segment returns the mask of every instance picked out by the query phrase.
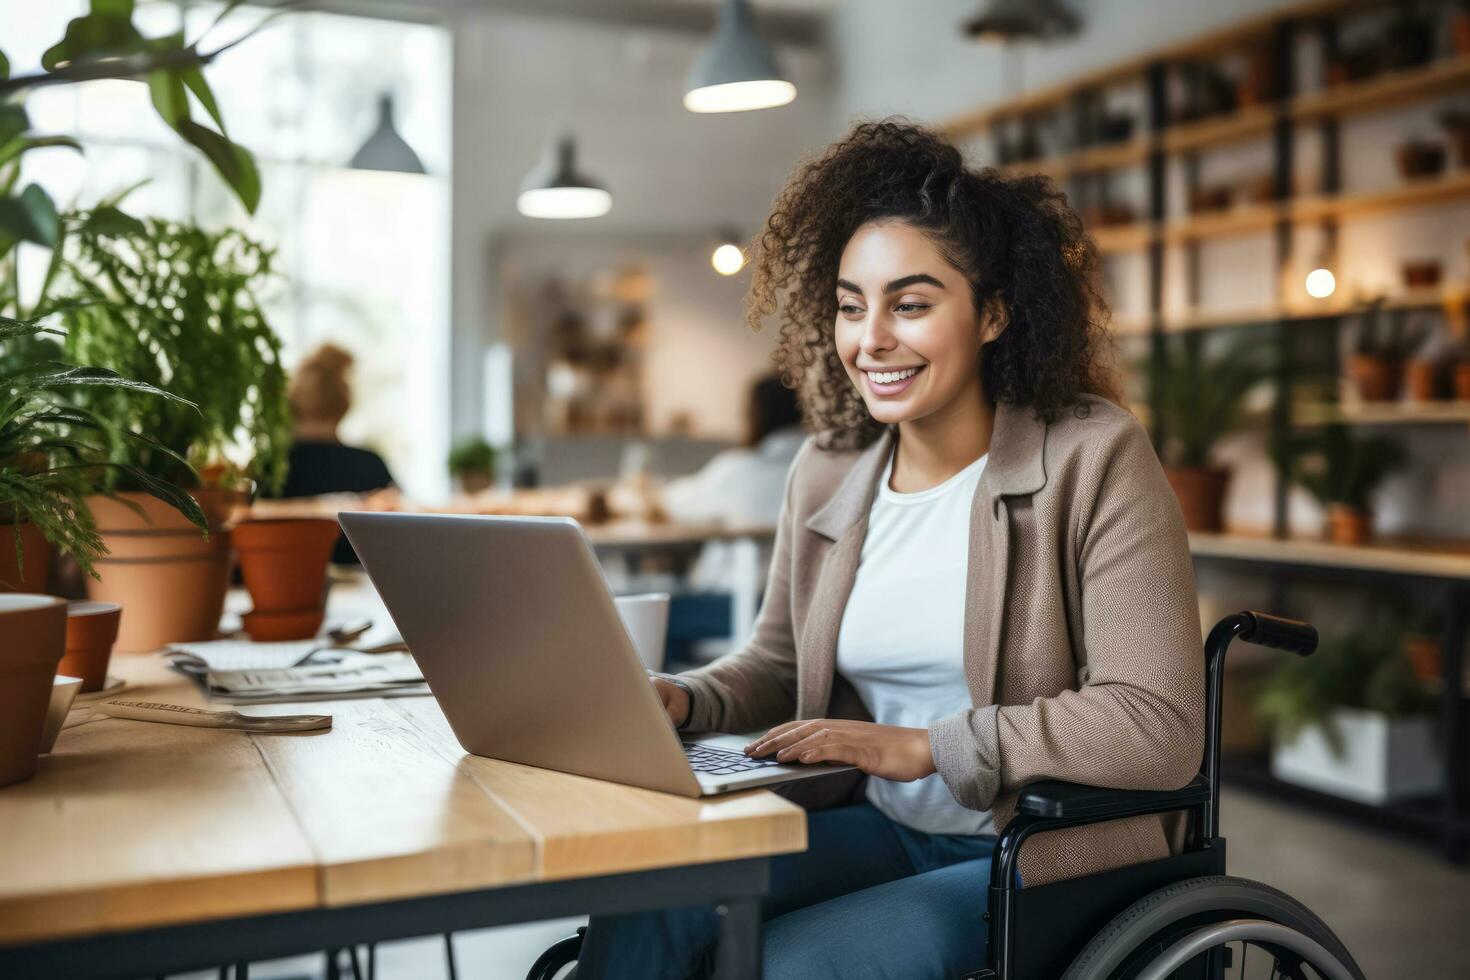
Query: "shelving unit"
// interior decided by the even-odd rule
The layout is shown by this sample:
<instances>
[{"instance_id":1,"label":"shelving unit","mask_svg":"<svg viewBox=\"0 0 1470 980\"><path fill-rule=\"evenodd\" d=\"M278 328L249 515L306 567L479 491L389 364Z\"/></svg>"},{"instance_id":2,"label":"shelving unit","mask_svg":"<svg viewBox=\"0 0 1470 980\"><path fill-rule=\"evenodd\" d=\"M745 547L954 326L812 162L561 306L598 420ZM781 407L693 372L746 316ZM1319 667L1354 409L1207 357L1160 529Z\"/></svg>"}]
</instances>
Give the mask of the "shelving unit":
<instances>
[{"instance_id":1,"label":"shelving unit","mask_svg":"<svg viewBox=\"0 0 1470 980\"><path fill-rule=\"evenodd\" d=\"M1321 0L1300 3L955 119L946 129L955 140L971 140L996 127L1034 126L1043 115L1067 114L1075 134L1098 132L1103 90L1127 85L1142 88L1144 110L1132 140L1009 164L1007 172L1042 172L1065 184L1073 201L1105 201L1109 173L1126 168L1142 168L1147 201L1136 223L1093 228L1093 239L1102 256L1139 252L1144 258L1146 313L1114 318L1114 333L1148 339L1152 365L1162 365L1169 334L1245 326L1264 328L1276 354L1276 400L1269 410L1252 412L1243 424L1287 437L1295 430L1337 422L1367 426L1470 426L1470 404L1460 402L1358 404L1305 402L1293 390L1315 330L1334 329L1353 311L1351 283L1340 283L1336 298L1308 303L1287 301L1281 286L1291 265L1296 228L1317 224L1328 228L1330 242L1340 221L1470 201L1470 167L1378 189L1341 193L1341 121L1470 89L1470 53L1311 91L1295 91L1297 42L1310 31L1328 55L1337 49L1337 22L1347 15L1392 6L1385 0ZM1286 479L1278 474L1274 496L1274 525L1267 534L1190 535L1196 563L1223 563L1260 574L1271 583L1275 609L1285 608L1288 584L1299 579L1383 583L1440 604L1445 618L1443 690L1459 692L1470 606L1470 542L1381 542L1371 547L1347 548L1288 536ZM1458 695L1443 697L1446 790L1440 800L1399 807L1335 806L1377 823L1436 837L1451 858L1464 860L1470 848L1470 702ZM1178 65L1250 47L1271 65L1276 99L1223 115L1178 121L1170 106L1170 74ZM1200 188L1201 152L1255 140L1266 140L1271 159L1270 200L1241 202L1226 211L1168 215L1169 163L1181 164L1186 201ZM1276 301L1235 309L1201 308L1201 244L1242 236L1263 236L1273 257ZM1444 310L1453 322L1466 323L1466 286L1446 286L1395 292L1383 301L1388 310ZM1296 194L1296 136L1306 126L1319 133L1322 155L1317 185L1310 194ZM1240 784L1331 807L1331 798L1279 784L1261 764L1227 766ZM1177 262L1185 273L1185 310L1164 309L1165 266ZM1165 435L1158 406L1135 406L1160 445Z\"/></svg>"}]
</instances>

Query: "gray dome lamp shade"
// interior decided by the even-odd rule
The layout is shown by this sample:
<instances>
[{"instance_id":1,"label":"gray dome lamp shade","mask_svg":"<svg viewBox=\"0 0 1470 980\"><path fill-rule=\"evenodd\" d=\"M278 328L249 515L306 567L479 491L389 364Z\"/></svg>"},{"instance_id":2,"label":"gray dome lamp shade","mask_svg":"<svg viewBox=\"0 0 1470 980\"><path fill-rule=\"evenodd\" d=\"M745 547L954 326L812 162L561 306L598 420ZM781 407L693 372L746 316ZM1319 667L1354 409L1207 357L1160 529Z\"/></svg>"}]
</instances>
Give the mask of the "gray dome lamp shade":
<instances>
[{"instance_id":1,"label":"gray dome lamp shade","mask_svg":"<svg viewBox=\"0 0 1470 980\"><path fill-rule=\"evenodd\" d=\"M754 31L748 0L726 0L719 12L714 37L695 63L686 81L684 103L688 110L699 113L743 111L780 106L791 102L796 96L796 86L784 77L777 66L772 50Z\"/></svg>"},{"instance_id":2,"label":"gray dome lamp shade","mask_svg":"<svg viewBox=\"0 0 1470 980\"><path fill-rule=\"evenodd\" d=\"M963 24L965 35L977 41L1051 40L1077 33L1081 25L1078 15L1062 6L1059 0L991 0L986 10Z\"/></svg>"},{"instance_id":3,"label":"gray dome lamp shade","mask_svg":"<svg viewBox=\"0 0 1470 980\"><path fill-rule=\"evenodd\" d=\"M546 159L528 174L522 182L516 208L523 215L534 218L567 219L600 217L608 212L613 204L611 194L598 183L578 172L576 168L574 141L569 135L559 139Z\"/></svg>"},{"instance_id":4,"label":"gray dome lamp shade","mask_svg":"<svg viewBox=\"0 0 1470 980\"><path fill-rule=\"evenodd\" d=\"M385 93L379 97L379 115L376 128L350 161L349 166L354 169L422 174L426 172L418 156L399 134L393 123L393 97Z\"/></svg>"}]
</instances>

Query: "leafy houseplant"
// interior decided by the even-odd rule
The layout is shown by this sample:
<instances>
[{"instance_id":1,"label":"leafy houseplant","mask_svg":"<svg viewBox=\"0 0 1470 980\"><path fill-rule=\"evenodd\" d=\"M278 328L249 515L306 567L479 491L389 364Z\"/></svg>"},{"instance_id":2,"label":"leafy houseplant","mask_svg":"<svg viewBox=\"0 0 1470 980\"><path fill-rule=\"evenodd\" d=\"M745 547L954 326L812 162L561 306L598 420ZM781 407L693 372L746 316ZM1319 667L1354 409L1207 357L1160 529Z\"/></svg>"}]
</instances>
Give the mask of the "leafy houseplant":
<instances>
[{"instance_id":1,"label":"leafy houseplant","mask_svg":"<svg viewBox=\"0 0 1470 980\"><path fill-rule=\"evenodd\" d=\"M0 357L0 523L10 523L14 544L0 540L0 589L10 586L41 592L45 580L44 549L39 546L39 538L74 558L86 573L95 575L94 563L107 553L85 501L99 490L109 472L120 474L179 512L202 531L206 521L194 500L175 486L139 470L124 461L107 461L85 437L104 431L123 441L165 454L166 450L147 436L115 428L111 422L68 401L64 394L82 388L127 391L136 397L175 403L185 410L193 410L189 403L143 382L131 381L105 369L73 367L33 355L49 352L44 338L61 333L36 322L0 318L0 352L11 356ZM33 356L16 356L8 347L29 348ZM26 569L26 556L32 557L33 567ZM14 569L7 562L13 552Z\"/></svg>"},{"instance_id":2,"label":"leafy houseplant","mask_svg":"<svg viewBox=\"0 0 1470 980\"><path fill-rule=\"evenodd\" d=\"M1401 445L1390 438L1378 436L1354 436L1345 425L1326 425L1320 432L1293 440L1285 457L1289 477L1302 485L1327 508L1330 538L1338 544L1359 545L1367 541L1371 527L1371 495L1385 477L1405 464L1406 456Z\"/></svg>"},{"instance_id":3,"label":"leafy houseplant","mask_svg":"<svg viewBox=\"0 0 1470 980\"><path fill-rule=\"evenodd\" d=\"M1402 373L1402 365L1427 339L1429 330L1422 324L1411 321L1407 310L1385 310L1385 299L1380 297L1370 301L1358 318L1355 353L1349 357L1348 372L1364 401L1390 401L1398 396Z\"/></svg>"},{"instance_id":4,"label":"leafy houseplant","mask_svg":"<svg viewBox=\"0 0 1470 980\"><path fill-rule=\"evenodd\" d=\"M451 475L458 479L463 490L467 493L476 493L489 488L494 482L496 451L486 440L478 436L471 436L453 445L448 458L448 468Z\"/></svg>"},{"instance_id":5,"label":"leafy houseplant","mask_svg":"<svg viewBox=\"0 0 1470 980\"><path fill-rule=\"evenodd\" d=\"M1170 484L1179 498L1187 526L1192 530L1218 532L1223 526L1222 511L1229 470L1211 464L1211 454L1216 442L1239 424L1248 394L1268 377L1269 366L1258 345L1241 338L1214 356L1205 355L1203 334L1190 333L1172 343L1151 379L1153 391L1151 402L1159 413L1165 439L1158 451Z\"/></svg>"},{"instance_id":6,"label":"leafy houseplant","mask_svg":"<svg viewBox=\"0 0 1470 980\"><path fill-rule=\"evenodd\" d=\"M196 405L189 409L121 389L88 389L82 406L120 427L150 434L155 443L141 449L107 438L108 459L133 461L135 471L153 479L198 482L185 459L212 470L234 450L245 453L244 472L274 492L284 481L291 426L279 343L263 313L255 293L271 276L272 252L235 230L214 233L174 222L147 220L99 227L82 215L62 260L58 288L68 300L61 312L68 327L67 356L150 383ZM118 471L108 486L111 495L88 500L112 556L99 565L100 579L89 587L93 597L128 607L116 645L122 651L154 650L166 642L212 638L222 610L230 560L229 535L220 533L205 541L170 514L150 505L132 471ZM215 485L192 490L214 530L223 531L237 499L236 487Z\"/></svg>"},{"instance_id":7,"label":"leafy houseplant","mask_svg":"<svg viewBox=\"0 0 1470 980\"><path fill-rule=\"evenodd\" d=\"M1436 777L1432 761L1432 712L1437 700L1416 676L1411 662L1403 655L1396 621L1387 620L1374 627L1327 638L1311 657L1282 659L1266 678L1257 696L1257 713L1275 734L1273 769L1279 777L1360 798L1380 800L1403 790L1392 785L1395 778L1407 780L1409 791L1421 790ZM1427 769L1427 775L1416 775L1413 771Z\"/></svg>"}]
</instances>

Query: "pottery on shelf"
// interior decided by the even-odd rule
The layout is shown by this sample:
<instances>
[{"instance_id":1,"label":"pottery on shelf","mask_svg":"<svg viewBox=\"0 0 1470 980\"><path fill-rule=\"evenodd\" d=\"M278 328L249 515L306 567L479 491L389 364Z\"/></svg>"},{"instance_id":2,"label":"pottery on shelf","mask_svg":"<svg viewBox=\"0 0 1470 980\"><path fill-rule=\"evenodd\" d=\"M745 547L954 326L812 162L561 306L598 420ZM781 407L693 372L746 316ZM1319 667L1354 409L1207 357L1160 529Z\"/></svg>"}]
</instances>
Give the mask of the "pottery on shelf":
<instances>
[{"instance_id":1,"label":"pottery on shelf","mask_svg":"<svg viewBox=\"0 0 1470 980\"><path fill-rule=\"evenodd\" d=\"M58 668L60 673L82 679L81 693L92 693L101 690L105 684L113 646L118 634L122 611L122 607L114 603L91 601L75 601L68 604L65 652Z\"/></svg>"},{"instance_id":2,"label":"pottery on shelf","mask_svg":"<svg viewBox=\"0 0 1470 980\"><path fill-rule=\"evenodd\" d=\"M1228 469L1217 467L1187 467L1165 466L1165 476L1179 501L1187 530L1217 533L1223 529L1223 505L1230 474Z\"/></svg>"},{"instance_id":3,"label":"pottery on shelf","mask_svg":"<svg viewBox=\"0 0 1470 980\"><path fill-rule=\"evenodd\" d=\"M1398 396L1400 373L1396 364L1384 358L1371 355L1355 354L1349 357L1347 363L1348 373L1357 389L1362 400L1374 402L1391 401Z\"/></svg>"},{"instance_id":4,"label":"pottery on shelf","mask_svg":"<svg viewBox=\"0 0 1470 980\"><path fill-rule=\"evenodd\" d=\"M1439 174L1445 169L1447 154L1444 145L1420 140L1412 140L1399 146L1396 151L1396 161L1401 174L1406 179L1414 179Z\"/></svg>"},{"instance_id":5,"label":"pottery on shelf","mask_svg":"<svg viewBox=\"0 0 1470 980\"><path fill-rule=\"evenodd\" d=\"M1327 506L1327 520L1328 538L1332 543L1351 546L1365 545L1371 536L1372 516L1370 512L1346 504L1334 503Z\"/></svg>"},{"instance_id":6,"label":"pottery on shelf","mask_svg":"<svg viewBox=\"0 0 1470 980\"><path fill-rule=\"evenodd\" d=\"M1453 392L1455 400L1470 402L1470 362L1463 362L1455 365L1452 372L1453 384Z\"/></svg>"},{"instance_id":7,"label":"pottery on shelf","mask_svg":"<svg viewBox=\"0 0 1470 980\"><path fill-rule=\"evenodd\" d=\"M1442 267L1438 259L1404 261L1401 265L1401 272L1403 281L1406 288L1411 289L1432 288L1440 284Z\"/></svg>"},{"instance_id":8,"label":"pottery on shelf","mask_svg":"<svg viewBox=\"0 0 1470 980\"><path fill-rule=\"evenodd\" d=\"M151 652L171 643L214 639L228 588L231 552L226 522L240 495L231 489L190 490L206 516L211 532L207 539L174 508L146 493L118 493L115 498L99 495L87 499L109 554L95 563L99 578L88 583L89 598L122 606L128 613L121 623L115 647L120 652Z\"/></svg>"},{"instance_id":9,"label":"pottery on shelf","mask_svg":"<svg viewBox=\"0 0 1470 980\"><path fill-rule=\"evenodd\" d=\"M28 779L34 774L58 663L63 652L66 629L66 601L54 597L32 594L0 594L0 787Z\"/></svg>"},{"instance_id":10,"label":"pottery on shelf","mask_svg":"<svg viewBox=\"0 0 1470 980\"><path fill-rule=\"evenodd\" d=\"M1440 396L1440 380L1441 374L1439 362L1428 359L1414 359L1406 362L1404 369L1404 381L1410 400L1421 402L1437 400Z\"/></svg>"}]
</instances>

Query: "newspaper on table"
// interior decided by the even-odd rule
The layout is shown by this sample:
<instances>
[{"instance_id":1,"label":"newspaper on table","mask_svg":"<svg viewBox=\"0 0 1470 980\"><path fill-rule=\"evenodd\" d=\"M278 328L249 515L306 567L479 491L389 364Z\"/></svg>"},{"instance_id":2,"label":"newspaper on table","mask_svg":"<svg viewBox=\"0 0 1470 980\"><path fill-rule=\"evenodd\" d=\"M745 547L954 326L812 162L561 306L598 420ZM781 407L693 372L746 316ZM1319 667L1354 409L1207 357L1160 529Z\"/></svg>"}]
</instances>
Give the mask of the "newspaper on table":
<instances>
[{"instance_id":1,"label":"newspaper on table","mask_svg":"<svg viewBox=\"0 0 1470 980\"><path fill-rule=\"evenodd\" d=\"M193 677L211 698L230 703L273 703L365 697L426 695L430 692L413 658L408 652L370 653L331 646L320 640L267 643L230 640L172 645L169 656L175 668Z\"/></svg>"}]
</instances>

